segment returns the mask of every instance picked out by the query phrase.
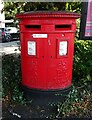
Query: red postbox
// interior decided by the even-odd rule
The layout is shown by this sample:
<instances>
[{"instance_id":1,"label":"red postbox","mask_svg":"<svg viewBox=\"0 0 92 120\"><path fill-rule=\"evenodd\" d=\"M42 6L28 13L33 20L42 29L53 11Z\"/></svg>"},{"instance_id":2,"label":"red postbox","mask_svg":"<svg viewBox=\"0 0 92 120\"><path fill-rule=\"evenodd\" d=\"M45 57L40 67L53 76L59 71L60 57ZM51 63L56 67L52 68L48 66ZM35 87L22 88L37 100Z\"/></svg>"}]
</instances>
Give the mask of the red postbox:
<instances>
[{"instance_id":1,"label":"red postbox","mask_svg":"<svg viewBox=\"0 0 92 120\"><path fill-rule=\"evenodd\" d=\"M20 19L20 25L19 23L20 28L21 42L21 57L22 77L22 84L25 92L26 89L26 96L28 93L31 97L34 96L34 100L38 98L40 101L41 93L43 98L48 95L49 97L54 95L60 92L65 94L65 91L69 91L68 90L72 83L72 69L73 63L74 43L74 34L76 30L76 19L80 17L80 15L76 13L64 12L45 12L38 11L34 12L28 12L21 14L16 15L16 17ZM54 98L58 99L55 95Z\"/></svg>"}]
</instances>

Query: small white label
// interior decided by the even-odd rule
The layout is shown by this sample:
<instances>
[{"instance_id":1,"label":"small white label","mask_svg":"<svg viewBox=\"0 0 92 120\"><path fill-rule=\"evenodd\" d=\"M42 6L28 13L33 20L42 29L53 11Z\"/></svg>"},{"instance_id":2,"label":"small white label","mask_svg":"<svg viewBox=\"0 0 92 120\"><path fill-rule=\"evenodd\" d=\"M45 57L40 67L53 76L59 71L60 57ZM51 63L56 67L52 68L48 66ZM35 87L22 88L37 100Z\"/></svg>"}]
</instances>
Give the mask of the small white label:
<instances>
[{"instance_id":1,"label":"small white label","mask_svg":"<svg viewBox=\"0 0 92 120\"><path fill-rule=\"evenodd\" d=\"M47 38L47 34L33 34L33 36L32 34L33 38Z\"/></svg>"},{"instance_id":2,"label":"small white label","mask_svg":"<svg viewBox=\"0 0 92 120\"><path fill-rule=\"evenodd\" d=\"M34 41L28 41L28 55L36 55L36 42Z\"/></svg>"},{"instance_id":3,"label":"small white label","mask_svg":"<svg viewBox=\"0 0 92 120\"><path fill-rule=\"evenodd\" d=\"M67 55L67 41L61 41L59 45L59 54L60 56Z\"/></svg>"}]
</instances>

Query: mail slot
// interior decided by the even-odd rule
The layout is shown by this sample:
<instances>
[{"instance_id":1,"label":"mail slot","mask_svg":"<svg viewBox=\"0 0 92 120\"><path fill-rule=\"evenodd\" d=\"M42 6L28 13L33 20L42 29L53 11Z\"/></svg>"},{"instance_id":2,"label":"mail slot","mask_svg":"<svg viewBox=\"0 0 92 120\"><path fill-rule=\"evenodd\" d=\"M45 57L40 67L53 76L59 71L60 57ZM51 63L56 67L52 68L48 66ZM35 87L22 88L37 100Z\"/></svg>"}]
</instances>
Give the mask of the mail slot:
<instances>
[{"instance_id":1,"label":"mail slot","mask_svg":"<svg viewBox=\"0 0 92 120\"><path fill-rule=\"evenodd\" d=\"M44 12L37 11L35 12L29 12L16 15L16 17L20 19L20 23L19 24L20 28L21 42L21 58L22 78L22 85L26 96L29 96L29 99L33 99L36 100L41 101L41 99L48 100L50 98L53 102L56 98L57 102L62 97L55 94L59 93L62 94L68 93L69 89L72 84L72 75L73 63L74 43L74 36L76 29L76 19L80 17L80 15L76 13L64 12L49 12L44 11Z\"/></svg>"}]
</instances>

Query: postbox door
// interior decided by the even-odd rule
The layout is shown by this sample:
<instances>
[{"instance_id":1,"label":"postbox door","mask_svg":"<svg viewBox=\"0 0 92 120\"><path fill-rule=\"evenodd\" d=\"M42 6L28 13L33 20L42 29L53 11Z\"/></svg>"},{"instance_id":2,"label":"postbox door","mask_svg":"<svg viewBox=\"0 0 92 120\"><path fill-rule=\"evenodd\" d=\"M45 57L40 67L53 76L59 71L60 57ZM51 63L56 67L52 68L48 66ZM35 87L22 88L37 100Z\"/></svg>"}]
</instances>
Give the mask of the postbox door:
<instances>
[{"instance_id":1,"label":"postbox door","mask_svg":"<svg viewBox=\"0 0 92 120\"><path fill-rule=\"evenodd\" d=\"M47 89L63 88L66 86L69 86L71 84L72 74L72 66L73 50L73 37L71 33L68 33L66 37L62 37L61 34L56 35L52 34L50 34L48 40L47 39L48 43L48 47L47 45L48 53L48 62L47 77Z\"/></svg>"}]
</instances>

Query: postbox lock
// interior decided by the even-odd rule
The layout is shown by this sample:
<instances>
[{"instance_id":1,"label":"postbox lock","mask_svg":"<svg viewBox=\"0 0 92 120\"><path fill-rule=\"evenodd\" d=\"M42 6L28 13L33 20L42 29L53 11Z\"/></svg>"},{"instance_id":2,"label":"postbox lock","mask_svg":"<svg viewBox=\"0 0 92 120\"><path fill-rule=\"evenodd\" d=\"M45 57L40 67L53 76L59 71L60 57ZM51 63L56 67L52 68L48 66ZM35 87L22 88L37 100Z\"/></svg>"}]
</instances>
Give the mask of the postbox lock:
<instances>
[{"instance_id":1,"label":"postbox lock","mask_svg":"<svg viewBox=\"0 0 92 120\"><path fill-rule=\"evenodd\" d=\"M66 34L62 34L62 37L66 36L64 35Z\"/></svg>"},{"instance_id":2,"label":"postbox lock","mask_svg":"<svg viewBox=\"0 0 92 120\"><path fill-rule=\"evenodd\" d=\"M60 41L59 44L59 54L60 56L67 55L67 41Z\"/></svg>"},{"instance_id":3,"label":"postbox lock","mask_svg":"<svg viewBox=\"0 0 92 120\"><path fill-rule=\"evenodd\" d=\"M35 56L36 54L36 42L34 41L28 41L28 55L32 55Z\"/></svg>"}]
</instances>

